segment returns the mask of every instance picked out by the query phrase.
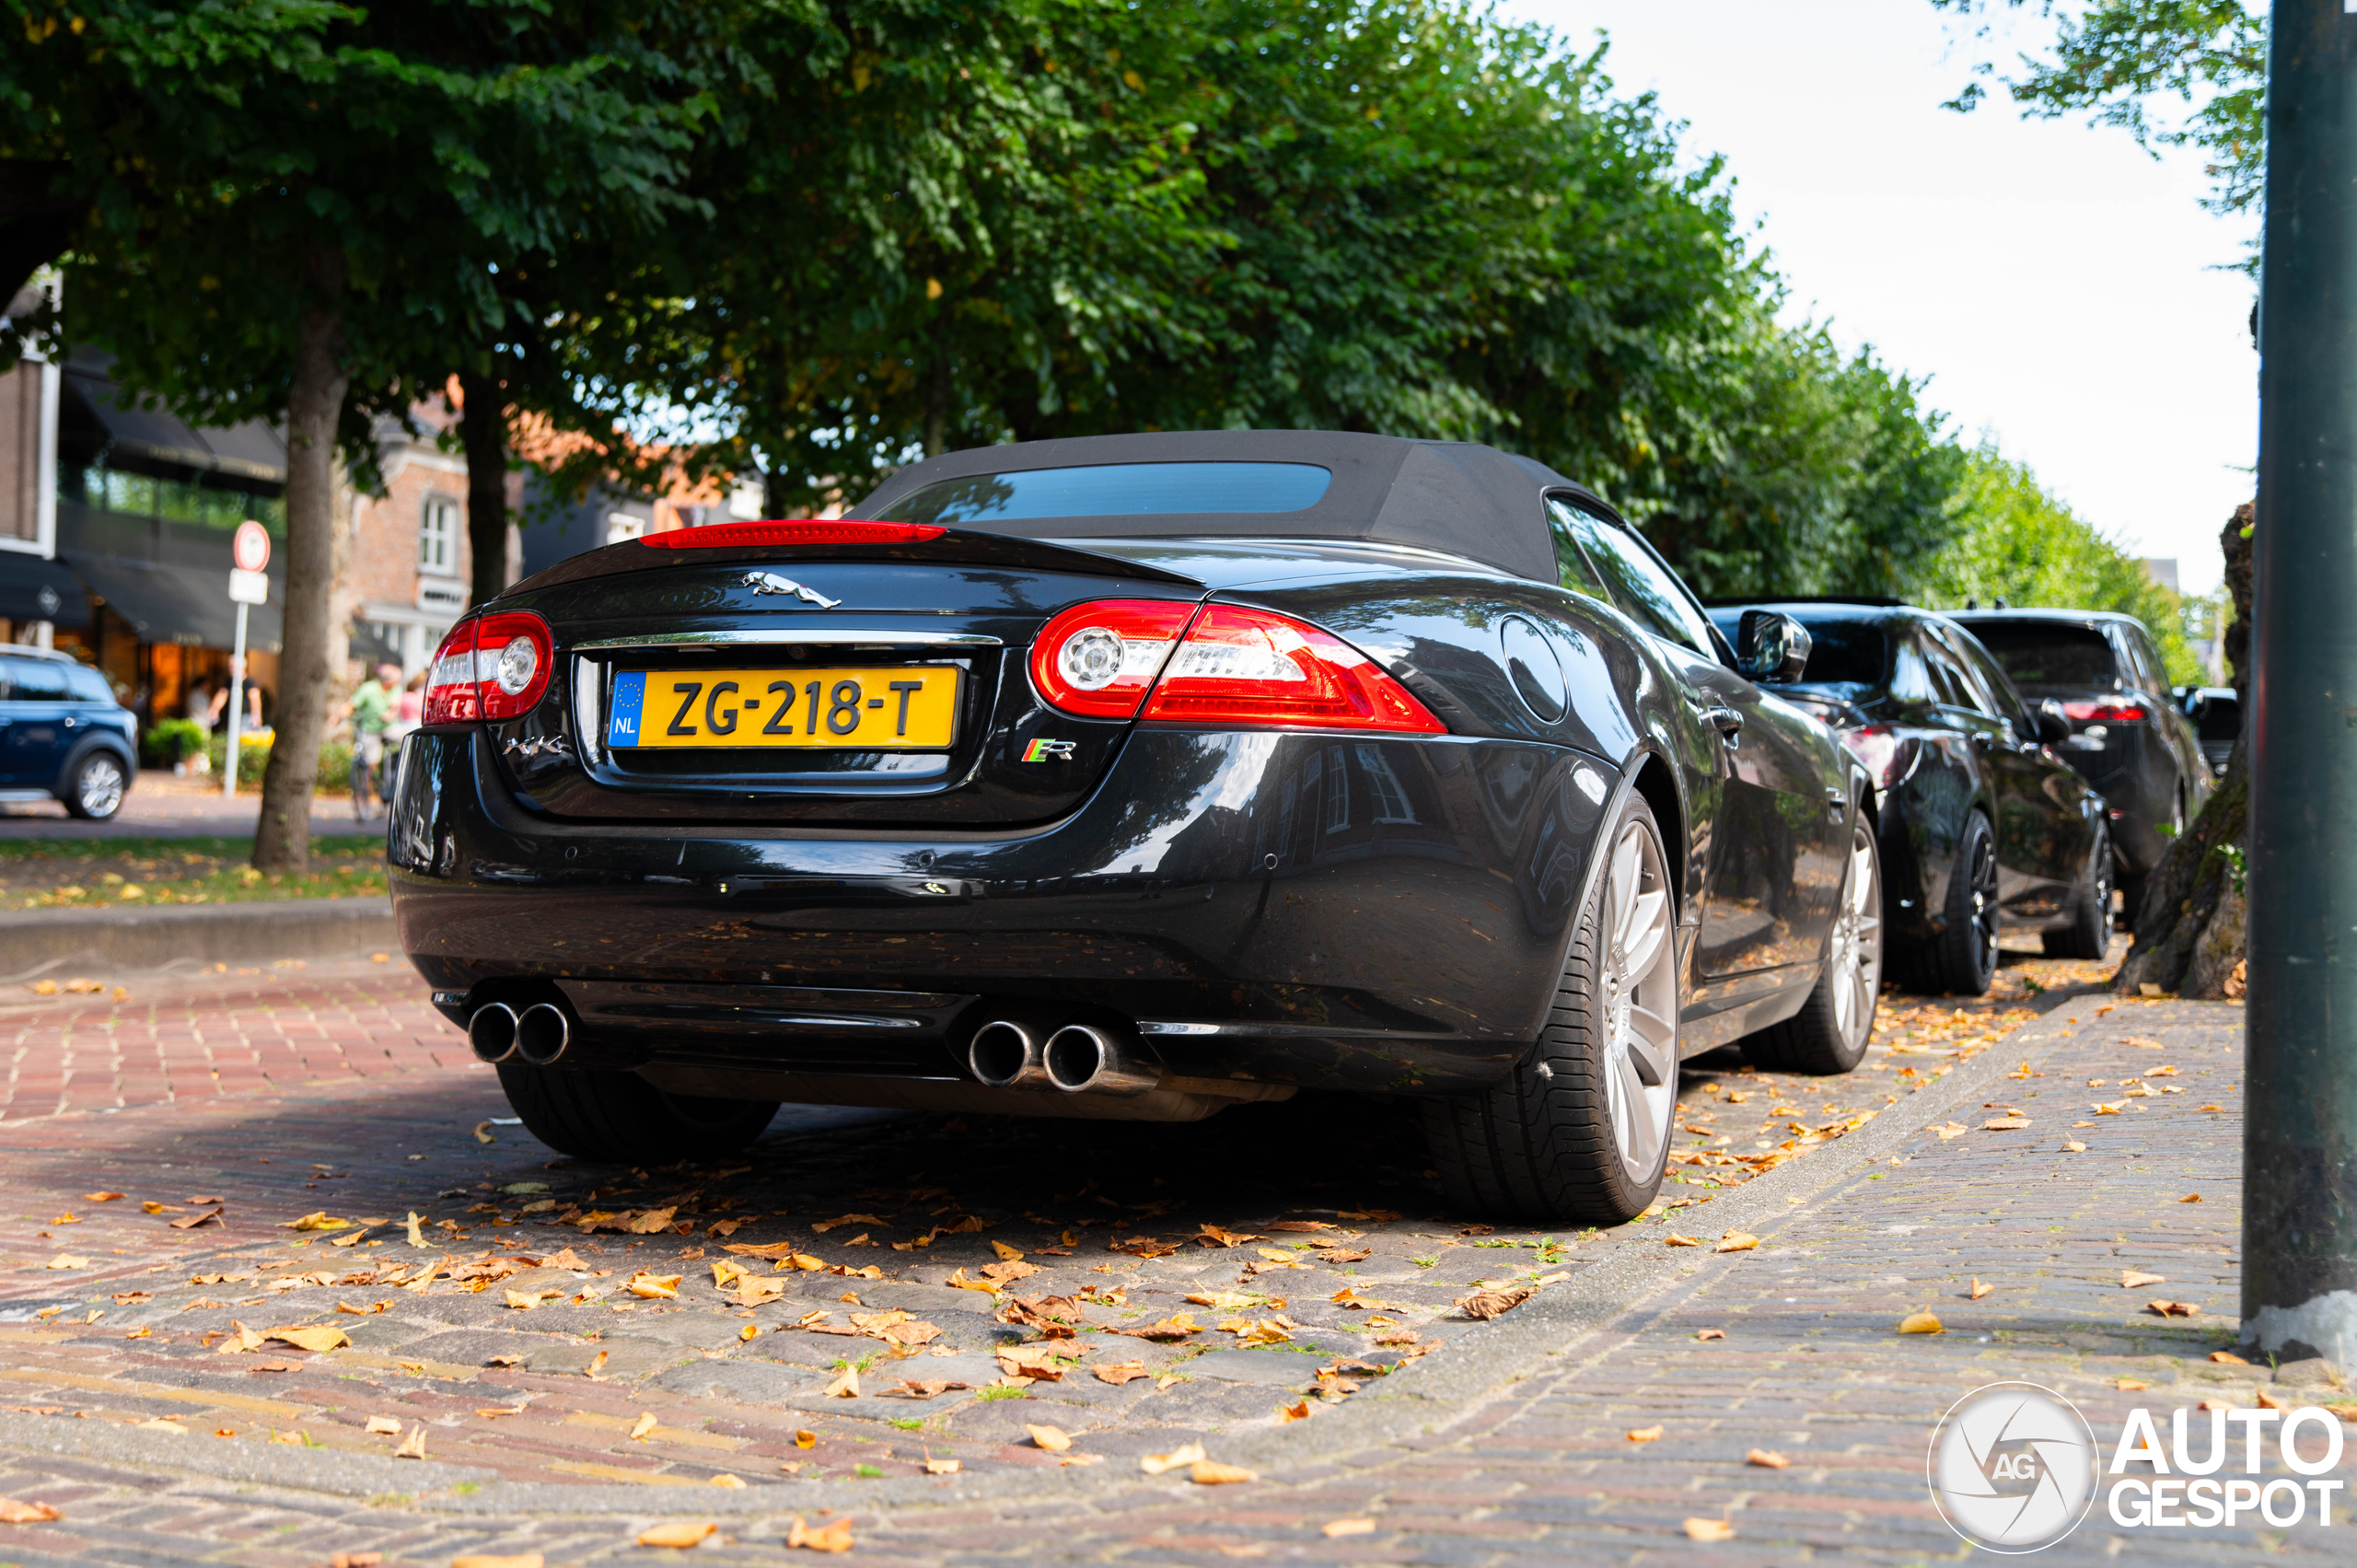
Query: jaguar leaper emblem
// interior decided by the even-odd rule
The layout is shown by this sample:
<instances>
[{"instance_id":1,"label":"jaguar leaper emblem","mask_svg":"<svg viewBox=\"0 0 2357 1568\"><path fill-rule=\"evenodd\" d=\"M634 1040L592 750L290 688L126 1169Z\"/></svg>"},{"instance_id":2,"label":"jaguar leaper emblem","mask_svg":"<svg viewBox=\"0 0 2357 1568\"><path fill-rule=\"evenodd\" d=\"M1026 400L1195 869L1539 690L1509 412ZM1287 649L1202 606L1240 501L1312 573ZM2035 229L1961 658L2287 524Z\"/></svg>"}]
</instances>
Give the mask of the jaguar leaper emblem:
<instances>
[{"instance_id":1,"label":"jaguar leaper emblem","mask_svg":"<svg viewBox=\"0 0 2357 1568\"><path fill-rule=\"evenodd\" d=\"M774 595L795 598L810 604L828 609L837 608L842 601L836 598L830 598L797 582L772 573L757 571L746 574L741 586L751 587L758 596Z\"/></svg>"}]
</instances>

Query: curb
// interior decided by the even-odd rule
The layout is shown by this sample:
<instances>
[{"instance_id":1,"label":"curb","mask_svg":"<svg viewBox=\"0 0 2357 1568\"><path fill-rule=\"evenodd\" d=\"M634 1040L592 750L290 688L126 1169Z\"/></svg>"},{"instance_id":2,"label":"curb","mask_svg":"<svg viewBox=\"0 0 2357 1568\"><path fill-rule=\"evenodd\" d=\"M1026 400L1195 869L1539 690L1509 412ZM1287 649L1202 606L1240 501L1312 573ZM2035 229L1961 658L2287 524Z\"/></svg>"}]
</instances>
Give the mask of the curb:
<instances>
[{"instance_id":1,"label":"curb","mask_svg":"<svg viewBox=\"0 0 2357 1568\"><path fill-rule=\"evenodd\" d=\"M336 956L365 949L389 950L396 946L396 930L389 896L334 899L261 900L181 907L0 912L0 947L14 972L0 977L0 984L19 981L75 963L112 970L156 970L184 961L204 964Z\"/></svg>"},{"instance_id":2,"label":"curb","mask_svg":"<svg viewBox=\"0 0 2357 1568\"><path fill-rule=\"evenodd\" d=\"M176 1465L158 1457L154 1434L0 1411L0 1448L64 1455L246 1486L261 1485L353 1498L401 1494L405 1505L444 1516L593 1517L697 1515L735 1520L825 1510L858 1514L1019 1504L1103 1504L1118 1494L1186 1497L1201 1490L1181 1478L1154 1480L1115 1466L943 1481L906 1479L757 1484L741 1490L691 1485L588 1487L499 1480L475 1469L339 1452L222 1446L217 1464ZM1431 1446L1485 1400L1556 1371L1588 1340L1649 1297L1713 1268L1743 1267L1743 1257L1623 1245L1605 1259L1489 1324L1302 1427L1261 1431L1222 1443L1215 1458L1258 1469L1270 1480L1378 1448ZM1722 1194L1710 1204L1710 1230L1744 1229L1769 1239L1809 1199L1850 1179L1931 1126L1986 1097L2019 1054L2068 1027L2065 1004L2018 1028L1838 1142Z\"/></svg>"}]
</instances>

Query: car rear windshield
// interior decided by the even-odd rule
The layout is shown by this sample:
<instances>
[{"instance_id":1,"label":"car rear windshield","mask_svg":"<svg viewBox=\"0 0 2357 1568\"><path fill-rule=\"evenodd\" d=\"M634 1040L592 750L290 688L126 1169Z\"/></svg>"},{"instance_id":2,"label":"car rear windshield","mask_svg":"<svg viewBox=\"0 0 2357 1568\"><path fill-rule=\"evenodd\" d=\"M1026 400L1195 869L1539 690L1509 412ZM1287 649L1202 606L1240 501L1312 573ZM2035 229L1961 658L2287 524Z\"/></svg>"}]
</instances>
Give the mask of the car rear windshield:
<instances>
[{"instance_id":1,"label":"car rear windshield","mask_svg":"<svg viewBox=\"0 0 2357 1568\"><path fill-rule=\"evenodd\" d=\"M1968 622L1968 628L1991 653L2016 685L2025 688L2094 688L2110 690L2117 684L2117 668L2112 646L2100 631L2084 626L2044 622L1973 621Z\"/></svg>"},{"instance_id":2,"label":"car rear windshield","mask_svg":"<svg viewBox=\"0 0 2357 1568\"><path fill-rule=\"evenodd\" d=\"M1325 494L1333 477L1328 469L1313 464L1208 461L1109 465L1026 470L946 481L917 491L889 508L892 520L948 525L984 520L1013 520L1075 517L1285 513L1309 508Z\"/></svg>"}]
</instances>

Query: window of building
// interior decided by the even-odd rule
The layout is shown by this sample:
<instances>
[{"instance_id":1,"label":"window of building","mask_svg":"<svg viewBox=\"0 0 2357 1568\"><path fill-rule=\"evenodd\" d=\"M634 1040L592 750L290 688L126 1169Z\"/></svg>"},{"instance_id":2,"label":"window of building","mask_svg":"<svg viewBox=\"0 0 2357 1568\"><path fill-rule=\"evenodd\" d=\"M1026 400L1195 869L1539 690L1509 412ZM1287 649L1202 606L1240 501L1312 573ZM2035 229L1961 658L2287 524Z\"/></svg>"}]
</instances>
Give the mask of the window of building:
<instances>
[{"instance_id":1,"label":"window of building","mask_svg":"<svg viewBox=\"0 0 2357 1568\"><path fill-rule=\"evenodd\" d=\"M1326 749L1326 806L1325 830L1329 834L1347 830L1351 822L1350 782L1342 747L1333 746Z\"/></svg>"},{"instance_id":2,"label":"window of building","mask_svg":"<svg viewBox=\"0 0 2357 1568\"><path fill-rule=\"evenodd\" d=\"M421 572L445 575L456 575L459 506L453 500L439 496L428 496L424 505L420 526L418 563Z\"/></svg>"},{"instance_id":3,"label":"window of building","mask_svg":"<svg viewBox=\"0 0 2357 1568\"><path fill-rule=\"evenodd\" d=\"M646 519L623 513L617 512L609 515L607 521L606 543L611 543L641 539L645 533L647 527Z\"/></svg>"},{"instance_id":4,"label":"window of building","mask_svg":"<svg viewBox=\"0 0 2357 1568\"><path fill-rule=\"evenodd\" d=\"M1375 804L1375 821L1379 824L1414 824L1417 820L1405 791L1389 760L1378 745L1360 745L1356 747L1357 757L1373 796Z\"/></svg>"}]
</instances>

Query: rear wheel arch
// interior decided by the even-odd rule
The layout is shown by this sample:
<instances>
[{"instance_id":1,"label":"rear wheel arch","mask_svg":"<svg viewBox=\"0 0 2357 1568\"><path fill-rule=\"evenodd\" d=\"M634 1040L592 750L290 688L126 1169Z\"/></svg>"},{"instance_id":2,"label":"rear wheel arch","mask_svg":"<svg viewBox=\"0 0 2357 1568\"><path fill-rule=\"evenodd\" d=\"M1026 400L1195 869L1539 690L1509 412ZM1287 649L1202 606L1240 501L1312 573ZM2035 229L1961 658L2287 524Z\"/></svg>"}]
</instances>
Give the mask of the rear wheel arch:
<instances>
[{"instance_id":1,"label":"rear wheel arch","mask_svg":"<svg viewBox=\"0 0 2357 1568\"><path fill-rule=\"evenodd\" d=\"M1631 786L1652 810L1666 850L1666 858L1681 906L1692 888L1689 838L1687 831L1684 805L1671 764L1656 751L1642 750L1630 761L1636 773Z\"/></svg>"}]
</instances>

